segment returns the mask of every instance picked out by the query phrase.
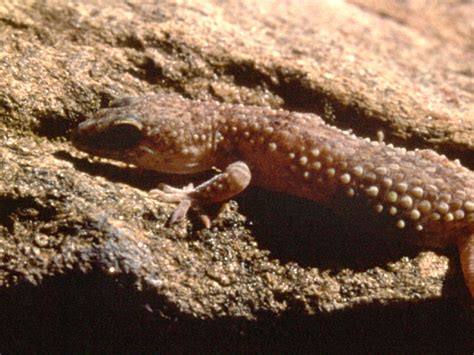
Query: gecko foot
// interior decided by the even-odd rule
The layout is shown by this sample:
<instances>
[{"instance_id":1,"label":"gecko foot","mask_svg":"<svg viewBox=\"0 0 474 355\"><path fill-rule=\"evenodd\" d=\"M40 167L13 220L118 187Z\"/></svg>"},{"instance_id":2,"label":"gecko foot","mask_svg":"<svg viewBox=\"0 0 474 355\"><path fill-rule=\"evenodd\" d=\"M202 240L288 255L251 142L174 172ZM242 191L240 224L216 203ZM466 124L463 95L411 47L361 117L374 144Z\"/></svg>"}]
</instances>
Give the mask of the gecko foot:
<instances>
[{"instance_id":1,"label":"gecko foot","mask_svg":"<svg viewBox=\"0 0 474 355\"><path fill-rule=\"evenodd\" d=\"M190 209L197 212L205 227L209 228L211 223L209 216L205 213L203 206L209 205L227 200L238 194L246 188L250 182L251 177L250 170L246 163L239 161L229 165L223 172L195 187L190 184L181 189L166 185L160 185L158 189L154 189L149 192L151 196L162 202L177 203L178 205L171 217L170 222L172 224L180 220L184 219Z\"/></svg>"},{"instance_id":2,"label":"gecko foot","mask_svg":"<svg viewBox=\"0 0 474 355\"><path fill-rule=\"evenodd\" d=\"M191 209L197 212L202 222L206 228L210 228L210 218L199 205L199 201L192 197L193 193L195 189L192 183L182 188L177 188L164 184L160 184L158 188L150 191L149 194L154 198L160 201L170 203L176 203L178 204L171 216L169 223L171 225L184 219L190 209Z\"/></svg>"}]
</instances>

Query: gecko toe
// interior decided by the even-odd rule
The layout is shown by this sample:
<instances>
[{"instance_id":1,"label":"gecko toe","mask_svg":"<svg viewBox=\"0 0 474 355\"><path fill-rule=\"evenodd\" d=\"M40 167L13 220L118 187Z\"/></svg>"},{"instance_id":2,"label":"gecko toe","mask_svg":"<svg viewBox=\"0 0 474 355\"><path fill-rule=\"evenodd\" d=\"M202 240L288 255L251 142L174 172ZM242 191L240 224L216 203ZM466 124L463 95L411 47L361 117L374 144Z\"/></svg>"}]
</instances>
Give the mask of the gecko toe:
<instances>
[{"instance_id":1,"label":"gecko toe","mask_svg":"<svg viewBox=\"0 0 474 355\"><path fill-rule=\"evenodd\" d=\"M185 218L189 210L192 205L192 201L189 199L183 199L176 208L173 213L169 221L170 225L182 220Z\"/></svg>"}]
</instances>

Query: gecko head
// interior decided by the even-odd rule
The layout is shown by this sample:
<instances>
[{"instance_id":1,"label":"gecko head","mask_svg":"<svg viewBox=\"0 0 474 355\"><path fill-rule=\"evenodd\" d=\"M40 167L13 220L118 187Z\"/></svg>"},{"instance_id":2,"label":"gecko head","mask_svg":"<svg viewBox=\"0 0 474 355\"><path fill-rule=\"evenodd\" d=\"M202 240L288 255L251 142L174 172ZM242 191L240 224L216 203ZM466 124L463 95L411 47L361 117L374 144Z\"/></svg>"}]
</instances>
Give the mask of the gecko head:
<instances>
[{"instance_id":1,"label":"gecko head","mask_svg":"<svg viewBox=\"0 0 474 355\"><path fill-rule=\"evenodd\" d=\"M191 145L189 143L197 132L190 116L185 110L174 110L164 105L158 106L156 102L143 102L139 101L132 105L121 107L112 106L98 111L95 116L79 124L77 128L72 132L71 140L75 147L90 154L130 163L142 168L163 172L184 174L198 172L210 169L215 163L211 150L209 140L200 140ZM147 103L147 108L135 106ZM201 133L198 137L204 137ZM213 137L206 135L209 139Z\"/></svg>"}]
</instances>

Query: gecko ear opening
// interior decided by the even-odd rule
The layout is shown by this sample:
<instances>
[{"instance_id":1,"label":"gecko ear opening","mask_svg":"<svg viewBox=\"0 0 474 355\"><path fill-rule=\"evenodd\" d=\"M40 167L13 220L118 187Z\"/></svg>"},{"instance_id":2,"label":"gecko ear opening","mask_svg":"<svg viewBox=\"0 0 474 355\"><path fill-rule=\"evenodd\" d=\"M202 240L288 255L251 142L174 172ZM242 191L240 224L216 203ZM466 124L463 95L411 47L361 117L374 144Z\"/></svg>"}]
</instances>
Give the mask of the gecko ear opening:
<instances>
[{"instance_id":1,"label":"gecko ear opening","mask_svg":"<svg viewBox=\"0 0 474 355\"><path fill-rule=\"evenodd\" d=\"M109 147L114 150L126 150L134 147L141 141L143 136L141 123L135 120L119 120L114 122L112 126L104 132L99 144L105 148Z\"/></svg>"}]
</instances>

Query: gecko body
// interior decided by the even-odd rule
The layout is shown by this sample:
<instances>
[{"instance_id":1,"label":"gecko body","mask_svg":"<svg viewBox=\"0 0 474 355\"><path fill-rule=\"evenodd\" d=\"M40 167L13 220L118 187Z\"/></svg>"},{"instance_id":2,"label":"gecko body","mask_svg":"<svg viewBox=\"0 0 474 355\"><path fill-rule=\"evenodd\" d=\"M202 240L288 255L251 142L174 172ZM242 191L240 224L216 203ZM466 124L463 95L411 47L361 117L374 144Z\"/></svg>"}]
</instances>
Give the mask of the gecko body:
<instances>
[{"instance_id":1,"label":"gecko body","mask_svg":"<svg viewBox=\"0 0 474 355\"><path fill-rule=\"evenodd\" d=\"M73 143L80 149L92 154L128 162L143 168L169 173L190 174L218 167L224 171L200 186L178 189L167 186L151 193L158 199L179 204L172 220L182 218L190 207L223 201L239 193L250 183L275 191L287 193L315 201L336 211L359 224L365 224L377 231L386 231L426 247L442 247L454 243L458 246L463 270L470 292L474 296L474 172L431 150L408 150L380 142L363 139L327 124L318 115L297 113L260 107L225 104L187 100L178 96L165 94L118 100L108 108L100 110L94 117L80 124L73 134Z\"/></svg>"}]
</instances>

